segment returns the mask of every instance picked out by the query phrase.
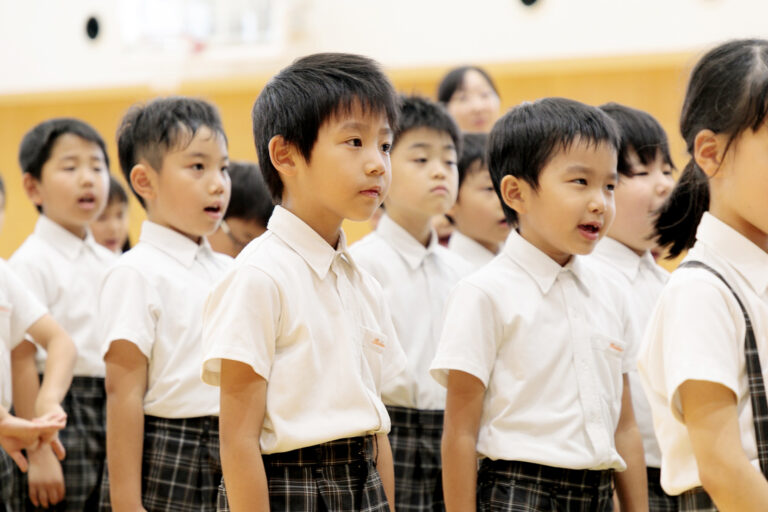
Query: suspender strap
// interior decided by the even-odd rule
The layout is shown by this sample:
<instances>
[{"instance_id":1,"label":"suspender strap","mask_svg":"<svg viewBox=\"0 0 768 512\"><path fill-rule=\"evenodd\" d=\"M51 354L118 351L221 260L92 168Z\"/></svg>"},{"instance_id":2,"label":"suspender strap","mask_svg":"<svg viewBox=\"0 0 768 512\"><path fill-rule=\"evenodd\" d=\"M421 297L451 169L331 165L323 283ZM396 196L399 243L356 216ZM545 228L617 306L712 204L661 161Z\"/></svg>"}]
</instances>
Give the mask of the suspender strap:
<instances>
[{"instance_id":1,"label":"suspender strap","mask_svg":"<svg viewBox=\"0 0 768 512\"><path fill-rule=\"evenodd\" d=\"M734 296L743 314L746 328L745 337L745 356L750 398L751 402L758 455L761 471L768 479L768 403L755 336L750 318L742 301L736 292L719 272L700 261L686 261L680 265L680 268L689 267L701 268L708 271L721 280Z\"/></svg>"}]
</instances>

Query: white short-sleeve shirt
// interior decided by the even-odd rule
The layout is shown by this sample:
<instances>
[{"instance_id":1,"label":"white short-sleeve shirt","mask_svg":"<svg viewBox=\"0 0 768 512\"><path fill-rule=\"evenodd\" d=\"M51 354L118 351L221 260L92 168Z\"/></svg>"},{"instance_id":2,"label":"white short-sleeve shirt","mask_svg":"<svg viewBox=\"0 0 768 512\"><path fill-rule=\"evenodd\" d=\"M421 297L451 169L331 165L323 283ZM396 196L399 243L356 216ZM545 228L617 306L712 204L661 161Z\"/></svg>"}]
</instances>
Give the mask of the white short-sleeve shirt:
<instances>
[{"instance_id":1,"label":"white short-sleeve shirt","mask_svg":"<svg viewBox=\"0 0 768 512\"><path fill-rule=\"evenodd\" d=\"M11 270L8 264L0 259L0 405L7 410L11 405L11 374L10 355L12 350L22 341L27 330L36 322L47 313L45 307L29 292L24 284Z\"/></svg>"},{"instance_id":2,"label":"white short-sleeve shirt","mask_svg":"<svg viewBox=\"0 0 768 512\"><path fill-rule=\"evenodd\" d=\"M279 205L269 220L267 232L250 243L237 258L235 266L214 289L207 302L204 317L204 339L205 353L202 371L203 380L213 385L220 384L221 359L244 362L267 381L266 407L260 442L262 453L279 453L343 438L390 431L390 421L380 395L383 382L395 377L405 368L405 357L400 346L380 287L373 277L358 268L347 250L343 232L336 250L303 221Z\"/></svg>"},{"instance_id":3,"label":"white short-sleeve shirt","mask_svg":"<svg viewBox=\"0 0 768 512\"><path fill-rule=\"evenodd\" d=\"M382 396L384 404L426 410L440 410L445 408L445 388L437 383L429 374L429 367L434 357L442 324L442 312L450 290L458 281L472 270L471 265L462 258L438 244L436 234L432 233L429 244L426 248L386 214L380 219L377 229L352 246L350 250L357 264L369 272L382 286L398 337L408 360L407 371L396 381L383 383Z\"/></svg>"},{"instance_id":4,"label":"white short-sleeve shirt","mask_svg":"<svg viewBox=\"0 0 768 512\"><path fill-rule=\"evenodd\" d=\"M103 338L102 355L106 355L113 341L123 339L135 344L148 361L148 379L144 402L144 414L166 418L188 418L219 414L219 397L217 391L201 382L198 369L202 358L202 316L204 303L213 285L233 263L231 257L213 252L205 237L199 245L179 232L145 220L137 245L120 257L104 279L99 302Z\"/></svg>"},{"instance_id":5,"label":"white short-sleeve shirt","mask_svg":"<svg viewBox=\"0 0 768 512\"><path fill-rule=\"evenodd\" d=\"M444 384L449 370L459 370L477 377L486 388L476 450L480 457L531 462L550 466L577 469L624 469L626 465L615 448L614 435L620 415L623 383L622 376L635 364L631 348L626 342L631 324L624 297L620 290L600 275L600 267L588 258L574 256L563 268L513 230L500 255L478 271L462 280L453 291L446 307L444 327L431 374Z\"/></svg>"},{"instance_id":6,"label":"white short-sleeve shirt","mask_svg":"<svg viewBox=\"0 0 768 512\"><path fill-rule=\"evenodd\" d=\"M632 341L640 348L645 330L657 300L669 276L668 272L655 263L649 250L640 256L623 244L611 238L607 237L600 241L592 254L596 259L615 271L614 281L621 286L629 299L633 324ZM646 465L658 469L661 465L661 453L654 431L650 405L645 395L637 368L633 368L629 373L629 377L634 414L643 442Z\"/></svg>"},{"instance_id":7,"label":"white short-sleeve shirt","mask_svg":"<svg viewBox=\"0 0 768 512\"><path fill-rule=\"evenodd\" d=\"M463 234L457 230L454 230L448 242L448 249L459 255L465 260L471 264L473 269L479 269L493 259L496 255L480 244L471 238Z\"/></svg>"},{"instance_id":8,"label":"white short-sleeve shirt","mask_svg":"<svg viewBox=\"0 0 768 512\"><path fill-rule=\"evenodd\" d=\"M38 300L42 302L52 316L71 337L77 349L77 357L73 374L77 376L103 377L105 370L101 354L101 341L98 331L98 300L99 286L106 271L117 258L115 254L97 243L88 231L85 239L79 238L41 214L36 224L34 231L9 259L10 266ZM42 373L44 366L44 351L38 350L38 370Z\"/></svg>"},{"instance_id":9,"label":"white short-sleeve shirt","mask_svg":"<svg viewBox=\"0 0 768 512\"><path fill-rule=\"evenodd\" d=\"M640 373L652 410L655 429L662 452L661 483L667 494L676 495L701 485L697 466L686 428L683 422L679 393L680 385L689 380L700 380L718 383L733 391L737 398L738 419L744 451L755 467L759 468L746 371L744 350L745 324L742 313L733 295L721 281L707 270L696 268L683 268L673 272L659 299L647 329L639 362ZM764 380L768 381L768 287L768 254L732 228L706 212L698 226L695 245L684 259L702 261L723 275L742 300L751 320L761 361Z\"/></svg>"}]
</instances>

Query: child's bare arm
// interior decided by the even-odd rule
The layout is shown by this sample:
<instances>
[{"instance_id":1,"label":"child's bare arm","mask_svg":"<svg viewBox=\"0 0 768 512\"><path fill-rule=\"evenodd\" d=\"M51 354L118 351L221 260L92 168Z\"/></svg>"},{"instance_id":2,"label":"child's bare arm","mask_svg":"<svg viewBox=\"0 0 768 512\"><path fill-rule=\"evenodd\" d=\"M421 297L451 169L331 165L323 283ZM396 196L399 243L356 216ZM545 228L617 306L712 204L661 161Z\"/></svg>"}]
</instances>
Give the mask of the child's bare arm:
<instances>
[{"instance_id":1,"label":"child's bare arm","mask_svg":"<svg viewBox=\"0 0 768 512\"><path fill-rule=\"evenodd\" d=\"M110 498L113 509L117 512L125 510L133 512L143 510L141 489L142 479L142 462L144 427L143 401L146 391L148 361L135 344L125 340L117 340L112 342L109 350L105 356L106 367L107 419L107 458L110 488Z\"/></svg>"},{"instance_id":2,"label":"child's bare arm","mask_svg":"<svg viewBox=\"0 0 768 512\"><path fill-rule=\"evenodd\" d=\"M260 435L265 413L267 384L266 380L255 372L250 366L240 362L224 359L221 364L220 448L224 478L231 512L250 511L269 511L269 500L267 480L260 450Z\"/></svg>"},{"instance_id":3,"label":"child's bare arm","mask_svg":"<svg viewBox=\"0 0 768 512\"><path fill-rule=\"evenodd\" d=\"M71 384L76 357L76 347L68 335L50 315L46 314L34 323L28 330L29 335L46 350L47 356L43 380L35 401L35 416L41 416L51 413L63 412L60 405Z\"/></svg>"},{"instance_id":4,"label":"child's bare arm","mask_svg":"<svg viewBox=\"0 0 768 512\"><path fill-rule=\"evenodd\" d=\"M441 444L443 485L446 508L447 512L472 512L476 510L477 454L476 448L478 432L482 411L485 388L482 382L474 376L461 371L451 370L448 375L447 386L447 396L444 423L444 430Z\"/></svg>"},{"instance_id":5,"label":"child's bare arm","mask_svg":"<svg viewBox=\"0 0 768 512\"><path fill-rule=\"evenodd\" d=\"M617 450L628 466L625 471L616 474L616 486L622 512L643 511L648 511L647 477L642 440L634 415L631 398L631 392L628 375L623 373L623 386L621 412L615 435L615 442Z\"/></svg>"},{"instance_id":6,"label":"child's bare arm","mask_svg":"<svg viewBox=\"0 0 768 512\"><path fill-rule=\"evenodd\" d=\"M395 511L395 489L394 466L393 457L390 443L387 434L377 434L377 467L385 492L391 510Z\"/></svg>"},{"instance_id":7,"label":"child's bare arm","mask_svg":"<svg viewBox=\"0 0 768 512\"><path fill-rule=\"evenodd\" d=\"M11 351L11 368L13 399L15 413L18 417L31 420L35 415L35 404L40 386L39 378L35 361L36 347L32 342L24 340Z\"/></svg>"},{"instance_id":8,"label":"child's bare arm","mask_svg":"<svg viewBox=\"0 0 768 512\"><path fill-rule=\"evenodd\" d=\"M768 501L768 483L760 472L750 462L744 451L740 435L736 398L733 392L724 386L713 382L688 380L682 384L679 391L684 419L699 470L699 476L703 486L721 512L748 512L765 510L765 505Z\"/></svg>"},{"instance_id":9,"label":"child's bare arm","mask_svg":"<svg viewBox=\"0 0 768 512\"><path fill-rule=\"evenodd\" d=\"M31 421L10 415L4 408L0 407L0 445L12 458L22 472L26 472L28 468L28 462L22 453L23 449L34 449L54 436L66 423L66 416L60 415L50 415Z\"/></svg>"}]
</instances>

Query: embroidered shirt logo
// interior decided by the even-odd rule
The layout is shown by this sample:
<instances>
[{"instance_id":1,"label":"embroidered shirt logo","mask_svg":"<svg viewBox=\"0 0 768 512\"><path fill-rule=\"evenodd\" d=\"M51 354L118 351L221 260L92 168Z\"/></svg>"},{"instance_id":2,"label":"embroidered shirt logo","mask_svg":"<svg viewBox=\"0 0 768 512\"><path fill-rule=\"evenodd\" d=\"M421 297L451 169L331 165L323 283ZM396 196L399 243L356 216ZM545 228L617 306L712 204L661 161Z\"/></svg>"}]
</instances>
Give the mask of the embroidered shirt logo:
<instances>
[{"instance_id":1,"label":"embroidered shirt logo","mask_svg":"<svg viewBox=\"0 0 768 512\"><path fill-rule=\"evenodd\" d=\"M623 348L612 342L611 342L609 346L610 348L619 352L623 352L624 350Z\"/></svg>"},{"instance_id":2,"label":"embroidered shirt logo","mask_svg":"<svg viewBox=\"0 0 768 512\"><path fill-rule=\"evenodd\" d=\"M385 348L385 344L378 338L376 338L371 342L375 345L382 348Z\"/></svg>"}]
</instances>

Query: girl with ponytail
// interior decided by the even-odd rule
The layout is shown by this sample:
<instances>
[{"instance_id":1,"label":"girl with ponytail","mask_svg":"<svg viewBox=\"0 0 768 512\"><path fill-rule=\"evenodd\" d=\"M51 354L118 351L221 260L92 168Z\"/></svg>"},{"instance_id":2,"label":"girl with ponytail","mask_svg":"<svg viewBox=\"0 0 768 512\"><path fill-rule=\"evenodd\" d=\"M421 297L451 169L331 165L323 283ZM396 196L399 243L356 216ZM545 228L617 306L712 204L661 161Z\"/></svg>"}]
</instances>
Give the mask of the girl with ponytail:
<instances>
[{"instance_id":1,"label":"girl with ponytail","mask_svg":"<svg viewBox=\"0 0 768 512\"><path fill-rule=\"evenodd\" d=\"M681 129L691 159L657 220L658 241L675 256L690 248L684 262L672 275L661 296L648 328L639 367L653 412L655 429L662 452L661 484L669 495L679 495L680 511L755 511L768 509L768 407L764 386L768 355L768 41L753 39L728 42L709 51L695 66L689 82L681 116Z\"/></svg>"}]
</instances>

